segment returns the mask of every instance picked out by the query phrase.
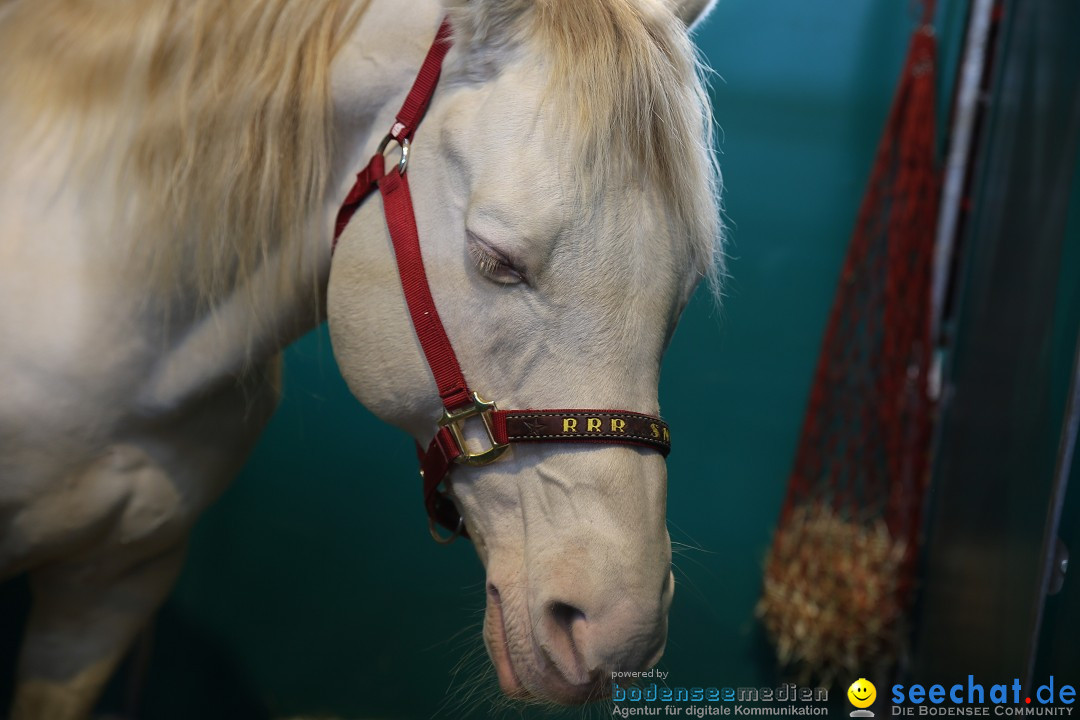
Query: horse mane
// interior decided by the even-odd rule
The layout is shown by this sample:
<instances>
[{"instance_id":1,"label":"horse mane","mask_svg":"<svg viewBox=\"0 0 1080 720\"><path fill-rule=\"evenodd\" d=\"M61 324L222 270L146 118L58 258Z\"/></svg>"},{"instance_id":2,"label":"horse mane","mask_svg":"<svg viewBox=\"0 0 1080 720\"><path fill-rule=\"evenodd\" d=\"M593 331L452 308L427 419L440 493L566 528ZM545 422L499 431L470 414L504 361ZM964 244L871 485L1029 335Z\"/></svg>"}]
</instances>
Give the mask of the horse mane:
<instances>
[{"instance_id":1,"label":"horse mane","mask_svg":"<svg viewBox=\"0 0 1080 720\"><path fill-rule=\"evenodd\" d=\"M464 46L498 50L515 45L525 45L551 66L549 92L561 136L572 143L575 176L583 181L586 193L596 197L613 178L640 182L646 178L673 215L675 237L688 243L691 261L719 300L724 272L723 233L720 204L721 177L716 159L714 120L704 78L707 69L698 57L682 20L674 15L667 0L521 0L494 3L454 0L450 4L455 33Z\"/></svg>"},{"instance_id":2,"label":"horse mane","mask_svg":"<svg viewBox=\"0 0 1080 720\"><path fill-rule=\"evenodd\" d=\"M280 263L282 292L298 289L302 279L297 271L307 240L321 231L322 209L330 173L331 140L330 65L368 3L361 0L27 0L0 0L0 44L6 69L0 71L0 96L19 97L25 125L32 128L75 118L82 127L79 147L88 148L79 163L97 178L112 152L124 156L115 166L117 186L134 190L135 200L121 198L120 217L133 223L132 267L151 276L151 284L167 295L180 289L180 278L194 283L197 299L208 306L252 276L273 252L298 253Z\"/></svg>"},{"instance_id":3,"label":"horse mane","mask_svg":"<svg viewBox=\"0 0 1080 720\"><path fill-rule=\"evenodd\" d=\"M117 212L133 238L130 264L166 296L181 289L180 279L194 280L197 299L208 307L253 276L272 254L284 253L279 280L281 294L299 291L308 240L327 231L321 226L332 148L330 65L371 0L0 0L0 97L20 98L15 113L28 129L40 131L50 123L77 117L84 136L82 166L100 183L114 170L118 187L134 189ZM528 44L551 64L551 88L579 164L576 175L601 189L614 172L649 178L678 223L675 235L686 239L696 269L714 282L722 274L721 228L710 104L686 29L665 3L651 0L505 0L498 2L448 0L457 44L484 47L494 55L501 44ZM7 122L13 109L0 107Z\"/></svg>"}]
</instances>

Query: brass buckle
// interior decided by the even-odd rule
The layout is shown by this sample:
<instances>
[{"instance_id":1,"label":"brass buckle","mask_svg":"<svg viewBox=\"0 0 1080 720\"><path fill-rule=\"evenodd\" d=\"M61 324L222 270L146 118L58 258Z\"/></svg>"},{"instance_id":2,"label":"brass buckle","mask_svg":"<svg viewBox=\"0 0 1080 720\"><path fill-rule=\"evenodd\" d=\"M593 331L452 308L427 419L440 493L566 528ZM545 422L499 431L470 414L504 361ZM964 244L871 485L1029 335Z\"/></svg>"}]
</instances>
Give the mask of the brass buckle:
<instances>
[{"instance_id":1,"label":"brass buckle","mask_svg":"<svg viewBox=\"0 0 1080 720\"><path fill-rule=\"evenodd\" d=\"M444 408L443 417L438 421L438 425L449 429L461 452L455 461L472 466L480 466L488 464L499 458L509 447L509 443L499 443L495 441L492 414L497 408L495 403L484 401L473 391L471 405L450 412ZM472 452L466 443L464 432L464 421L475 416L480 416L486 430L491 446L480 452Z\"/></svg>"}]
</instances>

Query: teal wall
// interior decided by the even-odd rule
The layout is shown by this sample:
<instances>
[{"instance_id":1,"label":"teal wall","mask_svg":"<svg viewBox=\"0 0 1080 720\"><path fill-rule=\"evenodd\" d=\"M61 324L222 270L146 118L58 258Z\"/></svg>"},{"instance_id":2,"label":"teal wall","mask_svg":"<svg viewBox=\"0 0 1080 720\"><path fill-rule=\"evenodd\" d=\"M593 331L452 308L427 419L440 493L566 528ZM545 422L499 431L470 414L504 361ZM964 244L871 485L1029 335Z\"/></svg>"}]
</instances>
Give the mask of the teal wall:
<instances>
[{"instance_id":1,"label":"teal wall","mask_svg":"<svg viewBox=\"0 0 1080 720\"><path fill-rule=\"evenodd\" d=\"M773 663L753 621L762 561L786 482L826 313L912 25L907 0L722 0L696 37L716 73L713 90L721 140L731 277L719 312L700 291L686 312L666 359L661 387L662 408L679 441L669 461L669 519L673 540L693 546L676 554L678 587L671 615L670 640L662 665L679 685L757 685L773 682ZM243 474L197 527L186 569L158 624L145 702L147 718L241 718L308 711L356 717L424 718L443 708L442 717L488 717L489 705L479 700L444 707L446 693L487 697L494 685L479 638L484 582L482 570L467 542L441 548L428 539L411 441L376 421L350 397L334 365L327 335L321 330L298 343L287 355L285 401ZM944 30L960 27L953 17Z\"/></svg>"}]
</instances>

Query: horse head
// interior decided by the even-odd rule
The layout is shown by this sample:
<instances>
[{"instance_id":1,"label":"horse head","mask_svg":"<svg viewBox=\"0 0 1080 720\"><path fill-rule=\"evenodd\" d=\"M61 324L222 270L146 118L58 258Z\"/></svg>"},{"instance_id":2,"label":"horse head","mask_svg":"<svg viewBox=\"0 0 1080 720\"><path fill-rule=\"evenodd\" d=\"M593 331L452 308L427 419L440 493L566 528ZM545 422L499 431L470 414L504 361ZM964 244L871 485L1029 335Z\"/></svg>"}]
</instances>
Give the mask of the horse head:
<instances>
[{"instance_id":1,"label":"horse head","mask_svg":"<svg viewBox=\"0 0 1080 720\"><path fill-rule=\"evenodd\" d=\"M437 91L412 141L407 172L431 294L465 375L480 395L504 408L622 408L657 416L660 362L678 319L699 280L718 273L718 178L712 158L710 113L687 32L706 3L638 0L504 2L472 0L448 8L454 36ZM664 649L674 585L666 521L666 468L661 454L629 445L518 444L487 466L455 465L447 484L488 574L484 638L504 693L573 704L605 696L614 672L643 670L657 662ZM328 310L334 353L353 394L380 418L403 429L427 447L442 411L439 393L410 320L379 198L362 205L337 248L330 275ZM464 425L467 443L489 443L481 423Z\"/></svg>"}]
</instances>

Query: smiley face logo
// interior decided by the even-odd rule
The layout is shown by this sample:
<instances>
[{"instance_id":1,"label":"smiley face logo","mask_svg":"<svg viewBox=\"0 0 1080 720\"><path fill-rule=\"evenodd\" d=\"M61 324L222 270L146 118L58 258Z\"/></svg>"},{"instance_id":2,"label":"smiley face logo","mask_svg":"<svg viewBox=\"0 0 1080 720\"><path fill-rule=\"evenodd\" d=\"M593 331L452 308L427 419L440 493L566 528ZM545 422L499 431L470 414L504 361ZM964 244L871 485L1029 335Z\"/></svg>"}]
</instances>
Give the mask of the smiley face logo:
<instances>
[{"instance_id":1,"label":"smiley face logo","mask_svg":"<svg viewBox=\"0 0 1080 720\"><path fill-rule=\"evenodd\" d=\"M847 692L848 698L853 706L861 709L866 708L873 704L876 698L876 688L872 683L864 678L860 678L852 683Z\"/></svg>"}]
</instances>

